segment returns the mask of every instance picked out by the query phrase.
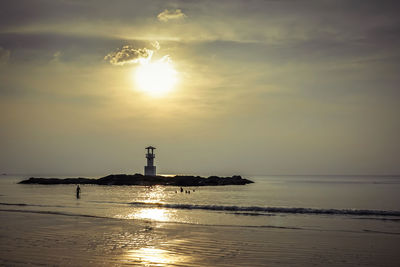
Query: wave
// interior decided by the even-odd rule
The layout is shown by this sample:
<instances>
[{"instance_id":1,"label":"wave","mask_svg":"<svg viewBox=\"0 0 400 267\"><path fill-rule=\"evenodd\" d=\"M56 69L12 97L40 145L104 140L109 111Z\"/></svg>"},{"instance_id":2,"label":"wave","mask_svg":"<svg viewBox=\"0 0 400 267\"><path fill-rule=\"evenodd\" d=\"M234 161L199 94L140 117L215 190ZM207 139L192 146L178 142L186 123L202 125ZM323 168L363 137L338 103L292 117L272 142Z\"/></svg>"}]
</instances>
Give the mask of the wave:
<instances>
[{"instance_id":1,"label":"wave","mask_svg":"<svg viewBox=\"0 0 400 267\"><path fill-rule=\"evenodd\" d=\"M312 230L307 228L295 227L286 226L264 225L247 225L213 224L206 224L186 222L168 221L163 221L162 224L171 224L190 225L194 226L213 227L224 227L247 228L264 228L277 229L298 230ZM77 214L64 212L48 211L29 210L9 209L0 209L0 212L23 213L43 214L46 215L59 215L64 216L81 217L92 218L112 220L124 221L129 219L113 217L98 216L94 215L82 214ZM150 220L142 219L137 220L148 223L152 221Z\"/></svg>"},{"instance_id":2,"label":"wave","mask_svg":"<svg viewBox=\"0 0 400 267\"><path fill-rule=\"evenodd\" d=\"M112 218L101 216L92 215L84 214L76 214L64 212L50 211L29 210L18 210L4 209L0 209L0 211L5 212L9 212L28 213L42 214L55 215L59 215L77 217L82 217L95 218L108 219L112 219Z\"/></svg>"},{"instance_id":3,"label":"wave","mask_svg":"<svg viewBox=\"0 0 400 267\"><path fill-rule=\"evenodd\" d=\"M156 203L148 202L132 202L128 203L118 202L108 202L106 203L121 204L126 204L143 207L157 207L170 209L193 210L199 210L222 211L231 212L236 215L259 216L273 216L276 214L293 214L338 215L374 216L387 217L400 217L400 211L386 210L349 209L334 209L312 208L284 207L271 207L249 206L236 206L214 205L181 204ZM33 207L58 207L65 208L69 206L55 205L29 204L23 203L8 203L0 202L0 205L8 206ZM400 221L400 218L372 218L370 219ZM367 218L363 217L353 219L369 219Z\"/></svg>"},{"instance_id":4,"label":"wave","mask_svg":"<svg viewBox=\"0 0 400 267\"><path fill-rule=\"evenodd\" d=\"M400 218L392 218L376 217L367 217L369 218L363 217L353 217L352 219L364 220L369 219L367 220L372 220L387 221L396 222L400 222Z\"/></svg>"},{"instance_id":5,"label":"wave","mask_svg":"<svg viewBox=\"0 0 400 267\"><path fill-rule=\"evenodd\" d=\"M208 205L184 204L151 203L143 202L131 202L130 205L141 206L146 206L167 208L176 209L201 210L223 211L242 212L255 212L278 213L301 214L310 214L333 215L351 215L374 216L400 216L400 211L382 210L351 209L328 209L308 208L286 207L270 207L248 206L249 207L241 206Z\"/></svg>"},{"instance_id":6,"label":"wave","mask_svg":"<svg viewBox=\"0 0 400 267\"><path fill-rule=\"evenodd\" d=\"M260 213L248 212L233 212L233 214L237 215L252 216L275 216L275 214Z\"/></svg>"},{"instance_id":7,"label":"wave","mask_svg":"<svg viewBox=\"0 0 400 267\"><path fill-rule=\"evenodd\" d=\"M380 231L370 230L364 229L363 232L372 233L384 234L395 235L400 235L400 233L398 232L394 232Z\"/></svg>"},{"instance_id":8,"label":"wave","mask_svg":"<svg viewBox=\"0 0 400 267\"><path fill-rule=\"evenodd\" d=\"M55 205L51 205L35 204L18 203L4 203L0 202L0 205L9 206L25 206L29 207L27 206L38 207L67 207L69 206Z\"/></svg>"}]
</instances>

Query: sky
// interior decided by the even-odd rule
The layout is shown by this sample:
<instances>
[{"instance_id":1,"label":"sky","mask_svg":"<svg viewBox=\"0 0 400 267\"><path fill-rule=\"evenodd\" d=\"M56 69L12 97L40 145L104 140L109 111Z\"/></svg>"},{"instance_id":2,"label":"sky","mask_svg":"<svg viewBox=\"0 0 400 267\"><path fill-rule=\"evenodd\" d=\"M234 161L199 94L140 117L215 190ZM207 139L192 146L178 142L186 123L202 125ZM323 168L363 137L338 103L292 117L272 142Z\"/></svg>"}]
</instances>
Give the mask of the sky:
<instances>
[{"instance_id":1,"label":"sky","mask_svg":"<svg viewBox=\"0 0 400 267\"><path fill-rule=\"evenodd\" d=\"M400 21L398 1L340 0L259 0L182 1L88 0L1 0L0 5L0 172L24 174L103 175L111 173L143 173L146 146L155 145L157 173L215 175L316 174L400 174ZM168 93L157 97L139 89L137 73L142 66L159 62L173 67L175 80ZM161 81L158 72L150 75L154 81Z\"/></svg>"}]
</instances>

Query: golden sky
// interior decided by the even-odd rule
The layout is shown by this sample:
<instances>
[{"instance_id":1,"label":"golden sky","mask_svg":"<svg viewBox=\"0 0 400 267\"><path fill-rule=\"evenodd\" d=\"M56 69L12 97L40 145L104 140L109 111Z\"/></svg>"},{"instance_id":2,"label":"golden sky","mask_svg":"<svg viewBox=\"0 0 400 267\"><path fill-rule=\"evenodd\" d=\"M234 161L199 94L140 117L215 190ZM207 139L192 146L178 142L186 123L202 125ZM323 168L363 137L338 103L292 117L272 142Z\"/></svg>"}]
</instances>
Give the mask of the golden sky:
<instances>
[{"instance_id":1,"label":"golden sky","mask_svg":"<svg viewBox=\"0 0 400 267\"><path fill-rule=\"evenodd\" d=\"M394 174L400 172L400 115L399 95L400 31L399 4L395 1L243 1L153 1L8 0L0 2L0 171L5 173L94 175L143 172L145 146L156 146L156 165L160 173L213 174ZM147 92L137 75L146 79L145 87L154 82L156 88L164 88L173 72L174 80L166 92L158 96ZM139 69L152 65L146 73Z\"/></svg>"}]
</instances>

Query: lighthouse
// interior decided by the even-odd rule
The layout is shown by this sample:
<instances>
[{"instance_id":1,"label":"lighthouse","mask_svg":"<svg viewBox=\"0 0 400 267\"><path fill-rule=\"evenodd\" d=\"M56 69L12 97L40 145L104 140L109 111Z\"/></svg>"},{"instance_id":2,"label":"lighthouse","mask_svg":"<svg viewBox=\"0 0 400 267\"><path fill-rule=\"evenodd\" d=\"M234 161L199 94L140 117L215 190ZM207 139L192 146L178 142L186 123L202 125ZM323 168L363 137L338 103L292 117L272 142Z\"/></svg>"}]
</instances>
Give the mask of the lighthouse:
<instances>
[{"instance_id":1,"label":"lighthouse","mask_svg":"<svg viewBox=\"0 0 400 267\"><path fill-rule=\"evenodd\" d=\"M155 156L153 152L156 148L151 146L147 147L146 148L147 152L146 154L147 162L147 166L144 167L144 172L145 176L156 176L156 166L154 166L154 160Z\"/></svg>"}]
</instances>

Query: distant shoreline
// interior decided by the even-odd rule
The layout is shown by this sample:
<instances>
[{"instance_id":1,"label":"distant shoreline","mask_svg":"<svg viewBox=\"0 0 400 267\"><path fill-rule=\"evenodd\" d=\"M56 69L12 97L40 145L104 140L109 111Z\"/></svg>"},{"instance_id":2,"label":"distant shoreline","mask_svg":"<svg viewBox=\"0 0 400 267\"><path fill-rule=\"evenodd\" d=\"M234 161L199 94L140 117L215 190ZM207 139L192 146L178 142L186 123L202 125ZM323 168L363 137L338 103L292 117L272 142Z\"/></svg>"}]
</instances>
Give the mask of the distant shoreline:
<instances>
[{"instance_id":1,"label":"distant shoreline","mask_svg":"<svg viewBox=\"0 0 400 267\"><path fill-rule=\"evenodd\" d=\"M170 177L160 176L145 176L141 174L128 175L126 174L112 174L98 179L82 178L83 177L75 178L67 178L63 179L59 178L38 178L32 177L26 180L19 182L21 184L42 184L46 185L59 184L85 184L108 185L143 185L148 186L155 185L178 186L212 186L235 185L243 185L255 182L244 178L238 175L236 175L229 177L225 177L211 176L207 178L198 176L182 176L178 175Z\"/></svg>"}]
</instances>

